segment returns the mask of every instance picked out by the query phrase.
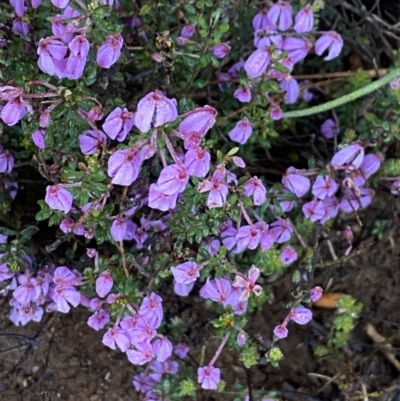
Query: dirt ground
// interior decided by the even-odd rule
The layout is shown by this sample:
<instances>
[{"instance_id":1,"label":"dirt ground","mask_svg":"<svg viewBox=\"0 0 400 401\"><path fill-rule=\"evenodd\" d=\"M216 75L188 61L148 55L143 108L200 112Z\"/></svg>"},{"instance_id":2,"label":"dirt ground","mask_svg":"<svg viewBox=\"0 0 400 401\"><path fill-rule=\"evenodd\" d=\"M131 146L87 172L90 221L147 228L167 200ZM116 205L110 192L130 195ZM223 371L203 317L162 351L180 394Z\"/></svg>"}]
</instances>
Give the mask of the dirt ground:
<instances>
[{"instance_id":1,"label":"dirt ground","mask_svg":"<svg viewBox=\"0 0 400 401\"><path fill-rule=\"evenodd\" d=\"M400 225L399 204L394 200L383 208L378 197L373 206L360 216L363 226L359 226L354 216L337 221L338 228L349 223L356 233L352 256L346 259L341 258L346 246L335 227L331 228L327 237L320 240L319 249L324 261L330 259L326 241L330 240L338 256L338 261L315 271L313 282L332 292L342 292L351 295L364 304L362 314L348 344L335 358L317 357L314 353L316 346L325 343L334 317L334 310L314 309L314 320L307 326L290 325L290 336L279 343L285 356L278 369L261 363L247 371L234 353L224 352L217 363L223 378L231 387L237 378L245 383L250 381L253 389L279 390L279 399L301 401L370 400L377 399L362 394L374 392L380 401L400 401L400 382L398 369L366 333L365 327L368 322L392 345L389 354L400 360ZM71 314L46 315L40 324L29 324L25 327L15 327L7 318L8 308L7 301L2 298L0 308L0 401L48 401L52 400L73 401L128 401L141 399L131 383L136 370L123 354L106 348L101 342L103 331L97 333L86 325L88 311L78 308ZM211 317L198 300L197 295L182 299L175 298L169 288L166 293L165 312L166 317L180 316L191 329L183 339L189 344L195 360L206 340L214 351L219 343L209 339L213 329L207 325ZM290 294L294 287L287 274L270 284L275 295L275 301L254 313L246 328L249 335L260 343L260 358L265 351L274 326L283 319L286 313L285 304L292 299ZM383 240L379 241L370 233L376 218L389 220ZM229 400L235 397L208 392L198 392L198 400Z\"/></svg>"}]
</instances>

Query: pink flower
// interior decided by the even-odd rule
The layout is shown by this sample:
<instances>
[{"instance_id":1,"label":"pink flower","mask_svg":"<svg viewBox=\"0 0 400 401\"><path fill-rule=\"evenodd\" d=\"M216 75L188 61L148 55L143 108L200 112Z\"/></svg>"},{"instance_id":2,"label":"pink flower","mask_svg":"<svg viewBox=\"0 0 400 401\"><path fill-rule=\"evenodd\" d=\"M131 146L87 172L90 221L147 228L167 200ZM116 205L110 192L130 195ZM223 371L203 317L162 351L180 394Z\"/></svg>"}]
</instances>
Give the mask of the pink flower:
<instances>
[{"instance_id":1,"label":"pink flower","mask_svg":"<svg viewBox=\"0 0 400 401\"><path fill-rule=\"evenodd\" d=\"M291 320L292 320L298 324L303 325L307 324L312 318L312 312L308 309L302 306L300 306L295 308L290 311L290 316Z\"/></svg>"},{"instance_id":2,"label":"pink flower","mask_svg":"<svg viewBox=\"0 0 400 401\"><path fill-rule=\"evenodd\" d=\"M62 185L58 184L59 185L47 186L46 191L45 201L50 208L54 210L58 210L67 213L71 210L73 199L73 197L71 193L65 189Z\"/></svg>"},{"instance_id":3,"label":"pink flower","mask_svg":"<svg viewBox=\"0 0 400 401\"><path fill-rule=\"evenodd\" d=\"M257 296L261 295L262 291L262 286L255 284L259 277L260 273L260 269L253 265L249 270L247 277L245 279L242 275L236 274L234 281L232 286L238 288L242 288L243 290L241 294L238 298L239 302L247 301L251 292L253 292Z\"/></svg>"},{"instance_id":4,"label":"pink flower","mask_svg":"<svg viewBox=\"0 0 400 401\"><path fill-rule=\"evenodd\" d=\"M171 268L171 270L174 277L177 283L182 284L189 284L195 281L199 277L200 277L199 269L198 265L194 262L186 262Z\"/></svg>"},{"instance_id":5,"label":"pink flower","mask_svg":"<svg viewBox=\"0 0 400 401\"><path fill-rule=\"evenodd\" d=\"M312 10L310 5L307 4L307 5L298 12L295 18L295 22L294 29L297 33L302 33L309 32L312 30L314 22L314 18Z\"/></svg>"},{"instance_id":6,"label":"pink flower","mask_svg":"<svg viewBox=\"0 0 400 401\"><path fill-rule=\"evenodd\" d=\"M96 280L96 292L100 298L104 298L110 291L113 285L113 279L112 279L110 271L107 269L106 271L102 272L98 278Z\"/></svg>"},{"instance_id":7,"label":"pink flower","mask_svg":"<svg viewBox=\"0 0 400 401\"><path fill-rule=\"evenodd\" d=\"M135 124L142 133L148 132L151 126L158 127L176 119L178 114L175 99L168 99L161 91L157 90L154 92L150 92L138 102L137 111L135 115Z\"/></svg>"},{"instance_id":8,"label":"pink flower","mask_svg":"<svg viewBox=\"0 0 400 401\"><path fill-rule=\"evenodd\" d=\"M339 33L331 31L324 34L316 41L315 46L315 50L316 54L321 55L325 50L329 50L328 55L323 59L327 61L331 60L339 55L342 49L343 45L343 39Z\"/></svg>"},{"instance_id":9,"label":"pink flower","mask_svg":"<svg viewBox=\"0 0 400 401\"><path fill-rule=\"evenodd\" d=\"M215 366L205 366L203 367L199 367L198 370L198 383L201 384L203 389L214 390L216 389L220 380L220 371L219 369L214 367Z\"/></svg>"},{"instance_id":10,"label":"pink flower","mask_svg":"<svg viewBox=\"0 0 400 401\"><path fill-rule=\"evenodd\" d=\"M63 313L68 313L70 309L69 303L74 307L77 307L80 303L80 293L72 286L57 285L54 289L53 295L52 297L57 306L57 310Z\"/></svg>"},{"instance_id":11,"label":"pink flower","mask_svg":"<svg viewBox=\"0 0 400 401\"><path fill-rule=\"evenodd\" d=\"M160 325L163 317L162 300L160 296L153 292L144 298L140 307L139 312L143 317L148 317L152 322L155 327Z\"/></svg>"},{"instance_id":12,"label":"pink flower","mask_svg":"<svg viewBox=\"0 0 400 401\"><path fill-rule=\"evenodd\" d=\"M297 173L297 170L293 167L289 167L286 172L282 178L282 182L287 189L294 194L299 198L306 194L310 187L310 180L306 177L302 176L302 175Z\"/></svg>"},{"instance_id":13,"label":"pink flower","mask_svg":"<svg viewBox=\"0 0 400 401\"><path fill-rule=\"evenodd\" d=\"M221 59L228 55L231 49L231 47L225 43L221 43L211 47L211 49L210 49L215 56L220 59Z\"/></svg>"},{"instance_id":14,"label":"pink flower","mask_svg":"<svg viewBox=\"0 0 400 401\"><path fill-rule=\"evenodd\" d=\"M53 277L53 282L58 285L78 285L80 282L80 278L66 266L60 266L55 269Z\"/></svg>"},{"instance_id":15,"label":"pink flower","mask_svg":"<svg viewBox=\"0 0 400 401\"><path fill-rule=\"evenodd\" d=\"M274 25L278 26L279 30L284 31L290 28L293 23L292 14L292 7L288 1L277 0L279 1L273 5L268 11L267 16ZM279 24L277 23L279 19Z\"/></svg>"},{"instance_id":16,"label":"pink flower","mask_svg":"<svg viewBox=\"0 0 400 401\"><path fill-rule=\"evenodd\" d=\"M274 107L270 112L270 116L272 120L278 120L282 119L283 115L283 112L281 108L279 107Z\"/></svg>"},{"instance_id":17,"label":"pink flower","mask_svg":"<svg viewBox=\"0 0 400 401\"><path fill-rule=\"evenodd\" d=\"M243 120L238 121L235 127L229 132L229 136L231 140L237 142L241 144L245 144L251 135L252 133L252 128L251 124L248 119L244 116Z\"/></svg>"},{"instance_id":18,"label":"pink flower","mask_svg":"<svg viewBox=\"0 0 400 401\"><path fill-rule=\"evenodd\" d=\"M122 36L118 33L119 34L114 34L107 37L106 40L98 50L96 60L100 67L105 68L110 68L119 58L121 54L121 49L123 44L123 40Z\"/></svg>"},{"instance_id":19,"label":"pink flower","mask_svg":"<svg viewBox=\"0 0 400 401\"><path fill-rule=\"evenodd\" d=\"M71 54L81 59L86 58L88 54L90 49L90 45L88 40L82 35L77 35L69 42L68 47L70 50Z\"/></svg>"},{"instance_id":20,"label":"pink flower","mask_svg":"<svg viewBox=\"0 0 400 401\"><path fill-rule=\"evenodd\" d=\"M269 48L270 47L266 46L258 49L251 54L245 63L244 68L247 74L251 78L256 78L262 75L266 70L270 62L270 57Z\"/></svg>"}]
</instances>

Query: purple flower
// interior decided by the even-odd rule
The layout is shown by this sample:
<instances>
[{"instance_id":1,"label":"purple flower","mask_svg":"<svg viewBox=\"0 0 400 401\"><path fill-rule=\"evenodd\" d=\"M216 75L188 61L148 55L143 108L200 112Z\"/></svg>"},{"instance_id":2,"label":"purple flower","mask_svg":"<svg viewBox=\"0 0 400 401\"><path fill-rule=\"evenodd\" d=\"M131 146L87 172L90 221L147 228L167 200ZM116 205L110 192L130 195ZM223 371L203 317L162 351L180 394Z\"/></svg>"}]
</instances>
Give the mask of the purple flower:
<instances>
[{"instance_id":1,"label":"purple flower","mask_svg":"<svg viewBox=\"0 0 400 401\"><path fill-rule=\"evenodd\" d=\"M321 177L323 176L317 176L317 177L313 185L312 190L313 195L317 197L322 200L326 197L332 197L336 192L339 186L338 185L330 176Z\"/></svg>"},{"instance_id":2,"label":"purple flower","mask_svg":"<svg viewBox=\"0 0 400 401\"><path fill-rule=\"evenodd\" d=\"M154 209L157 209L162 211L166 211L175 208L177 199L178 193L171 195L164 194L160 188L158 184L151 184L149 190L148 206Z\"/></svg>"},{"instance_id":3,"label":"purple flower","mask_svg":"<svg viewBox=\"0 0 400 401\"><path fill-rule=\"evenodd\" d=\"M260 29L256 30L254 33L254 44L257 49L269 46L274 43L279 50L282 46L283 40L282 36L277 34L276 26L272 25L266 25Z\"/></svg>"},{"instance_id":4,"label":"purple flower","mask_svg":"<svg viewBox=\"0 0 400 401\"><path fill-rule=\"evenodd\" d=\"M241 226L236 235L237 246L235 250L238 253L243 251L247 248L253 250L259 245L261 238L261 234L259 230L254 226L245 225L247 226Z\"/></svg>"},{"instance_id":5,"label":"purple flower","mask_svg":"<svg viewBox=\"0 0 400 401\"><path fill-rule=\"evenodd\" d=\"M251 135L252 133L252 127L249 121L245 116L242 120L238 121L235 127L229 132L229 136L231 140L237 142L241 144L245 144Z\"/></svg>"},{"instance_id":6,"label":"purple flower","mask_svg":"<svg viewBox=\"0 0 400 401\"><path fill-rule=\"evenodd\" d=\"M27 23L20 18L18 17L13 21L12 25L12 29L13 33L18 34L25 36L27 36L29 33L29 27Z\"/></svg>"},{"instance_id":7,"label":"purple flower","mask_svg":"<svg viewBox=\"0 0 400 401\"><path fill-rule=\"evenodd\" d=\"M81 59L86 57L88 54L90 49L90 45L88 40L82 35L77 35L69 42L68 47L69 48L72 55L77 57Z\"/></svg>"},{"instance_id":8,"label":"purple flower","mask_svg":"<svg viewBox=\"0 0 400 401\"><path fill-rule=\"evenodd\" d=\"M193 289L195 282L193 281L192 283L188 284L181 284L176 282L176 280L174 280L174 292L178 295L183 297L188 296L192 289Z\"/></svg>"},{"instance_id":9,"label":"purple flower","mask_svg":"<svg viewBox=\"0 0 400 401\"><path fill-rule=\"evenodd\" d=\"M325 211L324 216L320 219L320 223L324 224L327 221L332 218L336 217L337 214L339 209L339 204L337 198L334 196L330 197L326 197L322 202L324 206Z\"/></svg>"},{"instance_id":10,"label":"purple flower","mask_svg":"<svg viewBox=\"0 0 400 401\"><path fill-rule=\"evenodd\" d=\"M348 146L342 149L334 155L330 163L334 168L338 166L351 165L358 169L361 165L364 157L364 147L357 143Z\"/></svg>"},{"instance_id":11,"label":"purple flower","mask_svg":"<svg viewBox=\"0 0 400 401\"><path fill-rule=\"evenodd\" d=\"M163 337L160 339L158 339L152 344L153 350L154 355L156 355L156 360L160 362L163 362L171 356L173 347L171 343L167 338Z\"/></svg>"},{"instance_id":12,"label":"purple flower","mask_svg":"<svg viewBox=\"0 0 400 401\"><path fill-rule=\"evenodd\" d=\"M278 106L271 109L270 114L270 116L272 120L278 120L282 119L283 115L283 110L279 107Z\"/></svg>"},{"instance_id":13,"label":"purple flower","mask_svg":"<svg viewBox=\"0 0 400 401\"><path fill-rule=\"evenodd\" d=\"M99 309L98 311L94 312L94 314L89 317L87 322L89 326L96 330L97 331L105 327L108 322L110 321L110 317L108 313L103 309Z\"/></svg>"},{"instance_id":14,"label":"purple flower","mask_svg":"<svg viewBox=\"0 0 400 401\"><path fill-rule=\"evenodd\" d=\"M1 112L0 117L5 124L12 126L18 123L24 116L27 110L25 104L20 98L16 98L8 101L2 109Z\"/></svg>"},{"instance_id":15,"label":"purple flower","mask_svg":"<svg viewBox=\"0 0 400 401\"><path fill-rule=\"evenodd\" d=\"M120 142L124 141L127 135L133 126L135 122L134 113L129 112L127 108L122 109L118 107L107 116L106 120L102 126L105 133L112 139L116 139Z\"/></svg>"},{"instance_id":16,"label":"purple flower","mask_svg":"<svg viewBox=\"0 0 400 401\"><path fill-rule=\"evenodd\" d=\"M323 202L316 199L313 200L309 202L308 202L303 205L302 210L305 216L314 222L320 220L324 216L325 212L325 207Z\"/></svg>"},{"instance_id":17,"label":"purple flower","mask_svg":"<svg viewBox=\"0 0 400 401\"><path fill-rule=\"evenodd\" d=\"M4 152L4 153L0 153L0 173L11 173L14 166L14 157L7 151Z\"/></svg>"},{"instance_id":18,"label":"purple flower","mask_svg":"<svg viewBox=\"0 0 400 401\"><path fill-rule=\"evenodd\" d=\"M253 17L252 23L254 30L257 30L263 28L263 27L273 25L271 21L268 19L267 14L267 10L262 10Z\"/></svg>"},{"instance_id":19,"label":"purple flower","mask_svg":"<svg viewBox=\"0 0 400 401\"><path fill-rule=\"evenodd\" d=\"M213 173L212 180L205 180L199 184L198 189L199 193L210 191L207 201L207 206L210 208L221 207L225 204L229 190L227 184L223 180L223 176L218 170Z\"/></svg>"},{"instance_id":20,"label":"purple flower","mask_svg":"<svg viewBox=\"0 0 400 401\"><path fill-rule=\"evenodd\" d=\"M52 4L57 7L63 9L67 7L70 0L51 0Z\"/></svg>"},{"instance_id":21,"label":"purple flower","mask_svg":"<svg viewBox=\"0 0 400 401\"><path fill-rule=\"evenodd\" d=\"M173 164L164 168L161 172L157 182L159 188L164 194L169 195L174 195L179 193L184 190L189 179L189 175L186 169L183 165Z\"/></svg>"},{"instance_id":22,"label":"purple flower","mask_svg":"<svg viewBox=\"0 0 400 401\"><path fill-rule=\"evenodd\" d=\"M253 177L245 183L244 182L243 189L243 194L246 196L253 196L254 205L259 206L261 206L266 200L266 190L261 180L256 177Z\"/></svg>"},{"instance_id":23,"label":"purple flower","mask_svg":"<svg viewBox=\"0 0 400 401\"><path fill-rule=\"evenodd\" d=\"M248 273L246 278L241 275L236 274L234 281L232 284L233 287L243 289L238 299L239 302L247 301L251 292L253 292L256 296L260 296L262 292L262 286L255 284L259 277L260 273L260 269L253 265L252 265Z\"/></svg>"},{"instance_id":24,"label":"purple flower","mask_svg":"<svg viewBox=\"0 0 400 401\"><path fill-rule=\"evenodd\" d=\"M79 79L82 75L84 70L85 64L86 66L87 57L79 57L72 54L70 54L66 61L66 64L64 72L65 77L71 80L75 80Z\"/></svg>"},{"instance_id":25,"label":"purple flower","mask_svg":"<svg viewBox=\"0 0 400 401\"><path fill-rule=\"evenodd\" d=\"M24 283L16 288L13 293L13 297L22 305L26 305L27 304L36 298L35 281L35 279L31 278L33 279L28 278Z\"/></svg>"},{"instance_id":26,"label":"purple flower","mask_svg":"<svg viewBox=\"0 0 400 401\"><path fill-rule=\"evenodd\" d=\"M186 344L182 343L177 343L174 348L173 352L180 358L183 359L185 359L189 350L189 348Z\"/></svg>"},{"instance_id":27,"label":"purple flower","mask_svg":"<svg viewBox=\"0 0 400 401\"><path fill-rule=\"evenodd\" d=\"M58 36L59 36L62 41L66 43L69 43L73 38L73 33L68 31L68 33L66 27L63 22L63 17L59 15L55 15L52 20L52 31L53 35Z\"/></svg>"},{"instance_id":28,"label":"purple flower","mask_svg":"<svg viewBox=\"0 0 400 401\"><path fill-rule=\"evenodd\" d=\"M343 39L339 33L331 31L324 34L316 41L315 46L315 50L316 54L321 55L324 51L328 49L328 55L323 59L327 61L331 60L339 55L343 46Z\"/></svg>"},{"instance_id":29,"label":"purple flower","mask_svg":"<svg viewBox=\"0 0 400 401\"><path fill-rule=\"evenodd\" d=\"M119 58L121 54L121 50L123 43L123 37L118 33L107 37L106 40L98 50L96 60L99 66L103 68L110 68Z\"/></svg>"},{"instance_id":30,"label":"purple flower","mask_svg":"<svg viewBox=\"0 0 400 401\"><path fill-rule=\"evenodd\" d=\"M296 260L297 260L297 253L293 247L291 246L286 246L282 251L280 255L281 260L284 265L288 265L292 263Z\"/></svg>"},{"instance_id":31,"label":"purple flower","mask_svg":"<svg viewBox=\"0 0 400 401\"><path fill-rule=\"evenodd\" d=\"M178 114L175 99L168 99L159 89L154 92L151 92L141 99L138 104L135 116L135 124L141 132L145 133L149 131L152 123L155 128L161 126L176 119Z\"/></svg>"},{"instance_id":32,"label":"purple flower","mask_svg":"<svg viewBox=\"0 0 400 401\"><path fill-rule=\"evenodd\" d=\"M150 362L153 358L154 354L151 346L147 341L143 341L135 344L135 350L130 349L126 351L126 354L130 362L135 365L143 365L148 362Z\"/></svg>"},{"instance_id":33,"label":"purple flower","mask_svg":"<svg viewBox=\"0 0 400 401\"><path fill-rule=\"evenodd\" d=\"M202 178L206 176L209 171L210 167L210 161L211 157L209 152L207 152L200 148L195 149L189 149L185 155L185 167L189 175Z\"/></svg>"},{"instance_id":34,"label":"purple flower","mask_svg":"<svg viewBox=\"0 0 400 401\"><path fill-rule=\"evenodd\" d=\"M196 32L196 28L195 24L191 24L184 26L181 31L181 36L185 38L189 38L193 36Z\"/></svg>"},{"instance_id":35,"label":"purple flower","mask_svg":"<svg viewBox=\"0 0 400 401\"><path fill-rule=\"evenodd\" d=\"M215 366L205 366L203 367L199 367L198 370L198 383L201 384L203 389L214 390L216 389L220 380L220 371L219 369L214 367Z\"/></svg>"},{"instance_id":36,"label":"purple flower","mask_svg":"<svg viewBox=\"0 0 400 401\"><path fill-rule=\"evenodd\" d=\"M294 64L304 59L312 47L312 43L306 38L299 38L289 37L284 39L282 49L287 52L290 58Z\"/></svg>"},{"instance_id":37,"label":"purple flower","mask_svg":"<svg viewBox=\"0 0 400 401\"><path fill-rule=\"evenodd\" d=\"M280 83L280 88L286 92L285 100L285 104L291 104L295 103L300 93L300 88L297 81L292 75L288 74L286 74L284 78Z\"/></svg>"},{"instance_id":38,"label":"purple flower","mask_svg":"<svg viewBox=\"0 0 400 401\"><path fill-rule=\"evenodd\" d=\"M297 33L302 33L309 32L312 30L314 22L314 16L310 5L307 4L307 5L298 12L295 18L295 22L294 29Z\"/></svg>"},{"instance_id":39,"label":"purple flower","mask_svg":"<svg viewBox=\"0 0 400 401\"><path fill-rule=\"evenodd\" d=\"M339 132L339 128L336 124L332 119L327 119L321 126L321 132L324 137L328 139L333 138L335 134L336 134Z\"/></svg>"},{"instance_id":40,"label":"purple flower","mask_svg":"<svg viewBox=\"0 0 400 401\"><path fill-rule=\"evenodd\" d=\"M58 210L67 213L71 210L73 199L72 194L61 185L55 185L51 186L46 186L46 192L45 201L50 208L54 210Z\"/></svg>"},{"instance_id":41,"label":"purple flower","mask_svg":"<svg viewBox=\"0 0 400 401\"><path fill-rule=\"evenodd\" d=\"M244 68L247 74L251 78L256 78L262 75L266 70L270 62L270 58L269 47L266 46L258 49L251 54L245 63Z\"/></svg>"},{"instance_id":42,"label":"purple flower","mask_svg":"<svg viewBox=\"0 0 400 401\"><path fill-rule=\"evenodd\" d=\"M359 188L359 192L358 196L351 190L346 190L345 194L340 204L340 209L344 211L349 213L357 210L361 207L364 208L368 206L372 201L374 194L374 190L367 188Z\"/></svg>"},{"instance_id":43,"label":"purple flower","mask_svg":"<svg viewBox=\"0 0 400 401\"><path fill-rule=\"evenodd\" d=\"M211 280L207 278L206 282L200 291L200 296L207 299L208 298L215 302L221 302L225 307L228 303L227 302L228 297L232 290L232 285L230 281L226 279L220 278L222 279L217 279Z\"/></svg>"},{"instance_id":44,"label":"purple flower","mask_svg":"<svg viewBox=\"0 0 400 401\"><path fill-rule=\"evenodd\" d=\"M380 167L381 163L381 157L377 155L371 153L366 155L365 156L361 165L360 168L365 179L367 179L378 171Z\"/></svg>"},{"instance_id":45,"label":"purple flower","mask_svg":"<svg viewBox=\"0 0 400 401\"><path fill-rule=\"evenodd\" d=\"M234 97L240 101L240 102L244 102L246 103L251 101L251 91L248 85L243 87L241 87L235 90L234 95Z\"/></svg>"},{"instance_id":46,"label":"purple flower","mask_svg":"<svg viewBox=\"0 0 400 401\"><path fill-rule=\"evenodd\" d=\"M400 195L400 180L397 180L393 182L391 188L391 193L394 195Z\"/></svg>"},{"instance_id":47,"label":"purple flower","mask_svg":"<svg viewBox=\"0 0 400 401\"><path fill-rule=\"evenodd\" d=\"M138 177L142 161L142 157L140 153L134 145L133 147L126 149L122 150L118 150L112 154L108 161L108 174L112 179L112 183L117 185L128 186L132 184Z\"/></svg>"},{"instance_id":48,"label":"purple flower","mask_svg":"<svg viewBox=\"0 0 400 401\"><path fill-rule=\"evenodd\" d=\"M24 0L10 0L10 4L13 6L15 14L19 17L22 17L26 9L24 5Z\"/></svg>"},{"instance_id":49,"label":"purple flower","mask_svg":"<svg viewBox=\"0 0 400 401\"><path fill-rule=\"evenodd\" d=\"M279 325L274 328L273 332L276 337L280 339L286 338L288 335L288 329L282 324L283 325Z\"/></svg>"},{"instance_id":50,"label":"purple flower","mask_svg":"<svg viewBox=\"0 0 400 401\"><path fill-rule=\"evenodd\" d=\"M215 124L217 112L213 107L209 106L205 106L200 108L197 108L189 112L186 116L181 122L178 129L179 133L188 138L191 133L195 132L201 137L205 136L209 129Z\"/></svg>"},{"instance_id":51,"label":"purple flower","mask_svg":"<svg viewBox=\"0 0 400 401\"><path fill-rule=\"evenodd\" d=\"M45 131L43 128L40 128L32 134L32 140L33 142L38 148L43 150L46 147L44 139Z\"/></svg>"},{"instance_id":52,"label":"purple flower","mask_svg":"<svg viewBox=\"0 0 400 401\"><path fill-rule=\"evenodd\" d=\"M111 235L115 242L116 241L120 241L124 240L126 234L127 228L127 222L124 218L120 217L117 218L117 219L113 221L111 228Z\"/></svg>"},{"instance_id":53,"label":"purple flower","mask_svg":"<svg viewBox=\"0 0 400 401\"><path fill-rule=\"evenodd\" d=\"M151 317L153 325L158 327L161 323L163 317L162 302L162 298L158 295L153 292L144 298L140 307L139 313L144 317Z\"/></svg>"},{"instance_id":54,"label":"purple flower","mask_svg":"<svg viewBox=\"0 0 400 401\"><path fill-rule=\"evenodd\" d=\"M102 340L103 344L114 350L118 347L123 353L128 350L130 346L130 339L128 333L124 330L117 326L114 326L107 331L104 335Z\"/></svg>"},{"instance_id":55,"label":"purple flower","mask_svg":"<svg viewBox=\"0 0 400 401\"><path fill-rule=\"evenodd\" d=\"M102 272L98 278L96 280L96 292L100 298L104 298L110 291L113 285L113 279L112 279L110 271L107 269L106 271Z\"/></svg>"},{"instance_id":56,"label":"purple flower","mask_svg":"<svg viewBox=\"0 0 400 401\"><path fill-rule=\"evenodd\" d=\"M310 290L310 298L312 302L314 302L318 301L321 297L323 293L323 289L319 286L316 286Z\"/></svg>"},{"instance_id":57,"label":"purple flower","mask_svg":"<svg viewBox=\"0 0 400 401\"><path fill-rule=\"evenodd\" d=\"M57 39L46 38L46 39L40 39L37 53L39 56L38 65L41 70L46 73L50 75L55 75L59 78L63 78L65 74L66 62L64 58L66 54L68 49L66 45L61 41Z\"/></svg>"},{"instance_id":58,"label":"purple flower","mask_svg":"<svg viewBox=\"0 0 400 401\"><path fill-rule=\"evenodd\" d=\"M195 281L199 277L200 277L199 269L198 265L194 262L186 262L171 268L171 270L174 277L177 283L182 284L189 284Z\"/></svg>"},{"instance_id":59,"label":"purple flower","mask_svg":"<svg viewBox=\"0 0 400 401\"><path fill-rule=\"evenodd\" d=\"M86 155L90 155L94 154L99 151L101 147L105 145L107 140L105 134L98 130L87 130L82 133L79 137L79 142L80 148L82 153Z\"/></svg>"},{"instance_id":60,"label":"purple flower","mask_svg":"<svg viewBox=\"0 0 400 401\"><path fill-rule=\"evenodd\" d=\"M211 49L210 49L215 56L220 59L221 59L228 55L231 49L231 47L225 43L221 43L211 47Z\"/></svg>"},{"instance_id":61,"label":"purple flower","mask_svg":"<svg viewBox=\"0 0 400 401\"><path fill-rule=\"evenodd\" d=\"M300 306L295 308L290 311L290 316L291 320L292 320L298 324L303 325L307 324L312 318L312 312L308 309L302 306Z\"/></svg>"},{"instance_id":62,"label":"purple flower","mask_svg":"<svg viewBox=\"0 0 400 401\"><path fill-rule=\"evenodd\" d=\"M282 182L289 191L293 193L299 198L306 194L310 187L310 181L308 178L301 175L297 173L297 170L293 167L289 167L286 172L282 178Z\"/></svg>"},{"instance_id":63,"label":"purple flower","mask_svg":"<svg viewBox=\"0 0 400 401\"><path fill-rule=\"evenodd\" d=\"M290 240L293 229L289 221L281 218L274 222L270 225L273 237L274 237L274 242L278 243L282 243L287 241Z\"/></svg>"},{"instance_id":64,"label":"purple flower","mask_svg":"<svg viewBox=\"0 0 400 401\"><path fill-rule=\"evenodd\" d=\"M289 2L280 0L270 8L267 14L268 19L282 31L285 31L290 28L293 23L292 14L292 8ZM279 24L277 23L279 19Z\"/></svg>"},{"instance_id":65,"label":"purple flower","mask_svg":"<svg viewBox=\"0 0 400 401\"><path fill-rule=\"evenodd\" d=\"M57 310L63 313L68 313L70 309L69 303L74 307L77 307L80 303L80 293L72 286L57 285L54 290L52 297L57 307Z\"/></svg>"},{"instance_id":66,"label":"purple flower","mask_svg":"<svg viewBox=\"0 0 400 401\"><path fill-rule=\"evenodd\" d=\"M53 277L53 282L57 285L62 285L66 286L70 285L70 286L79 284L80 280L78 276L67 267L65 266L60 266L55 269Z\"/></svg>"}]
</instances>

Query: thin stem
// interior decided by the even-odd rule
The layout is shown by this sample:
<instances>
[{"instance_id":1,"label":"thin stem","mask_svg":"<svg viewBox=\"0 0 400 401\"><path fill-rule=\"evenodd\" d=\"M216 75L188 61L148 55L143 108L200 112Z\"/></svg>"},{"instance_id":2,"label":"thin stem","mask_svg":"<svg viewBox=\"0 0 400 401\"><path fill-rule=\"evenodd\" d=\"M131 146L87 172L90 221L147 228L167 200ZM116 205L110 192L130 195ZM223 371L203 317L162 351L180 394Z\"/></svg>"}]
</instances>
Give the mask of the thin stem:
<instances>
[{"instance_id":1,"label":"thin stem","mask_svg":"<svg viewBox=\"0 0 400 401\"><path fill-rule=\"evenodd\" d=\"M227 342L230 336L231 332L232 331L228 331L225 335L220 345L214 355L209 364L209 366L213 366L219 356L222 351L223 348Z\"/></svg>"},{"instance_id":2,"label":"thin stem","mask_svg":"<svg viewBox=\"0 0 400 401\"><path fill-rule=\"evenodd\" d=\"M294 118L307 116L319 113L330 110L348 103L375 91L379 89L388 83L393 79L400 76L400 68L397 68L388 73L387 75L355 91L336 99L317 106L302 110L296 110L283 113L283 118Z\"/></svg>"},{"instance_id":3,"label":"thin stem","mask_svg":"<svg viewBox=\"0 0 400 401\"><path fill-rule=\"evenodd\" d=\"M253 227L254 225L250 218L245 209L242 201L240 200L238 200L239 205L245 219L250 226Z\"/></svg>"}]
</instances>

